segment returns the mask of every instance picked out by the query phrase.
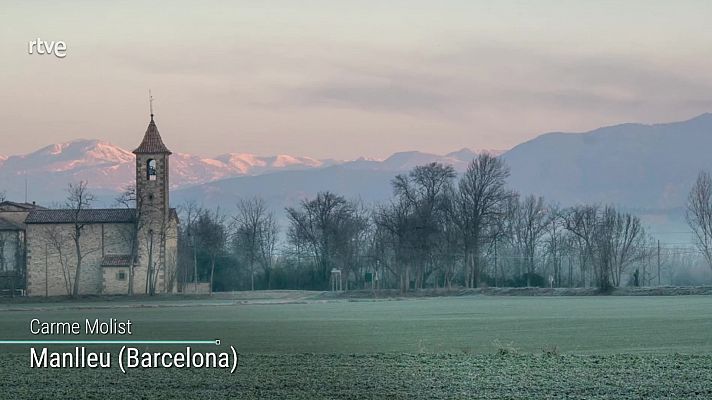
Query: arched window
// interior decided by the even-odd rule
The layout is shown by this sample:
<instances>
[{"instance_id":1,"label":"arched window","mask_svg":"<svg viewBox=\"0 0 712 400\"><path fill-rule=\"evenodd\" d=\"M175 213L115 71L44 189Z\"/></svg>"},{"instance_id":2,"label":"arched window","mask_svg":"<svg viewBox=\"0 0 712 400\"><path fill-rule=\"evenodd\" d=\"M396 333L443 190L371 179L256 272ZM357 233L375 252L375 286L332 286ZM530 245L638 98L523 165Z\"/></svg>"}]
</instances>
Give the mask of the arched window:
<instances>
[{"instance_id":1,"label":"arched window","mask_svg":"<svg viewBox=\"0 0 712 400\"><path fill-rule=\"evenodd\" d=\"M157 179L156 170L156 160L150 158L147 162L147 179L152 181Z\"/></svg>"}]
</instances>

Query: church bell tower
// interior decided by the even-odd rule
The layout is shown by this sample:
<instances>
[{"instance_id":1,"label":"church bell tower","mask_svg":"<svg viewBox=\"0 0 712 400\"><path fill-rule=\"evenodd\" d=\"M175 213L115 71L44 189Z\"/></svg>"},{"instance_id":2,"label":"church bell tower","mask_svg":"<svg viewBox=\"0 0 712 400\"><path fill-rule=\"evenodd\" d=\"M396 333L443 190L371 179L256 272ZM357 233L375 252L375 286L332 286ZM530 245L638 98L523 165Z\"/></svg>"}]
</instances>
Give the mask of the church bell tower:
<instances>
[{"instance_id":1,"label":"church bell tower","mask_svg":"<svg viewBox=\"0 0 712 400\"><path fill-rule=\"evenodd\" d=\"M136 185L137 207L141 208L140 215L159 213L165 218L169 216L169 157L172 153L163 143L155 122L153 113L151 113L151 119L141 144L133 152L136 156Z\"/></svg>"},{"instance_id":2,"label":"church bell tower","mask_svg":"<svg viewBox=\"0 0 712 400\"><path fill-rule=\"evenodd\" d=\"M136 208L138 221L138 253L137 266L133 269L134 278L133 285L135 293L145 293L152 294L168 290L165 279L168 268L172 270L171 262L167 257L167 243L175 244L171 212L169 204L169 159L171 152L162 141L151 109L151 118L141 144L133 152L136 157Z\"/></svg>"}]
</instances>

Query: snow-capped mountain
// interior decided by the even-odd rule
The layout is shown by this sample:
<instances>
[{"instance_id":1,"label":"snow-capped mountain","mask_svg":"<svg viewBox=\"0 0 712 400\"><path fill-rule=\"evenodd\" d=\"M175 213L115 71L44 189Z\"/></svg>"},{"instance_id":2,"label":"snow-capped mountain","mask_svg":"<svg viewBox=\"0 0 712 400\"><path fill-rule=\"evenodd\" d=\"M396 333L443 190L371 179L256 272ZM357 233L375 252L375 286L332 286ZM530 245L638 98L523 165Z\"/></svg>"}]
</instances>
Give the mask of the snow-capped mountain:
<instances>
[{"instance_id":1,"label":"snow-capped mountain","mask_svg":"<svg viewBox=\"0 0 712 400\"><path fill-rule=\"evenodd\" d=\"M254 175L281 169L292 169L315 168L333 164L332 160L323 161L307 157L301 157L286 155L282 155L263 157L248 153L228 153L215 157L214 161L218 161L224 166L236 172L236 175Z\"/></svg>"},{"instance_id":2,"label":"snow-capped mountain","mask_svg":"<svg viewBox=\"0 0 712 400\"><path fill-rule=\"evenodd\" d=\"M330 161L322 161L307 157L296 157L287 155L269 156L259 156L248 153L230 153L221 155L214 158L204 158L194 155L182 153L176 153L171 156L171 185L176 188L194 184L198 184L236 176L252 176L282 170L293 170L315 168L330 165Z\"/></svg>"},{"instance_id":3,"label":"snow-capped mountain","mask_svg":"<svg viewBox=\"0 0 712 400\"><path fill-rule=\"evenodd\" d=\"M105 141L97 140L78 139L73 141L50 145L28 154L0 157L0 189L7 190L9 196L23 199L26 180L30 199L47 202L63 198L67 184L81 180L88 181L91 189L101 195L107 195L118 192L133 182L135 157L130 151ZM205 158L190 154L174 153L171 158L171 187L174 189L237 176L250 176L282 170L295 170L321 167L336 164L334 160L317 160L312 158L286 155L268 156L259 156L247 153L230 153L211 158Z\"/></svg>"},{"instance_id":4,"label":"snow-capped mountain","mask_svg":"<svg viewBox=\"0 0 712 400\"><path fill-rule=\"evenodd\" d=\"M130 151L105 141L97 140L78 139L73 141L50 145L28 154L0 157L0 190L6 190L9 197L20 200L24 198L25 181L28 188L28 200L36 200L46 204L62 200L65 196L65 190L69 182L88 181L91 189L107 203L121 190L133 182L135 157ZM476 153L467 148L444 156L414 151L397 153L383 160L377 160L361 158L353 161L321 160L308 157L287 155L261 156L249 153L228 153L209 158L183 153L174 153L171 157L171 186L174 190L236 177L249 177L284 171L296 171L317 169L339 165L346 169L397 172L406 171L417 165L432 162L439 162L453 165L458 170L463 170Z\"/></svg>"},{"instance_id":5,"label":"snow-capped mountain","mask_svg":"<svg viewBox=\"0 0 712 400\"><path fill-rule=\"evenodd\" d=\"M28 174L38 173L76 171L113 166L133 162L134 154L103 141L79 139L71 142L50 145L29 154L7 157L3 165L4 169L14 172L22 171Z\"/></svg>"}]
</instances>

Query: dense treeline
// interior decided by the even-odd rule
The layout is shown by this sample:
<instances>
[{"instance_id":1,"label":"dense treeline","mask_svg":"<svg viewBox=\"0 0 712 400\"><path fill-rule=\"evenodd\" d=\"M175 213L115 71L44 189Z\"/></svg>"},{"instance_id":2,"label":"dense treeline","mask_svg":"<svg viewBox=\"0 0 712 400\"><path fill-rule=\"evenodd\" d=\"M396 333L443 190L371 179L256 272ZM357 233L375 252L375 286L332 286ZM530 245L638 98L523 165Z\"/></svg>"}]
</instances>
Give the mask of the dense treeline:
<instances>
[{"instance_id":1,"label":"dense treeline","mask_svg":"<svg viewBox=\"0 0 712 400\"><path fill-rule=\"evenodd\" d=\"M388 203L369 206L334 193L324 192L286 209L286 226L281 230L275 214L260 198L245 199L228 211L202 209L195 204L183 205L179 247L179 286L196 281L211 282L214 290L278 289L328 289L333 269L340 270L341 283L344 289L379 288L397 288L404 292L413 289L494 286L598 287L605 290L618 286L635 285L642 286L672 283L676 273L672 266L690 266L696 262L696 254L664 247L647 233L638 217L610 205L588 204L562 208L540 197L523 196L507 188L508 168L502 160L483 153L473 160L460 177L452 167L436 163L416 167L408 173L396 176L392 181L393 197ZM712 232L709 241L712 248Z\"/></svg>"}]
</instances>

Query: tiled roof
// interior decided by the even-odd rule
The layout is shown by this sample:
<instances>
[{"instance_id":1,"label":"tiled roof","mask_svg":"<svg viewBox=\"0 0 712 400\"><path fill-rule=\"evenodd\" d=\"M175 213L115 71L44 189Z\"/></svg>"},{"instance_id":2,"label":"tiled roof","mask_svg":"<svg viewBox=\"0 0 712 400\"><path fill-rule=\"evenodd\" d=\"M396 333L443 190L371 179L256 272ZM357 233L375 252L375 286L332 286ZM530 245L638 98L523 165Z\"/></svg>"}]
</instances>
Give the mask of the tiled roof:
<instances>
[{"instance_id":1,"label":"tiled roof","mask_svg":"<svg viewBox=\"0 0 712 400\"><path fill-rule=\"evenodd\" d=\"M109 255L105 255L102 259L101 266L105 267L109 267L126 266L130 265L131 255L115 254L111 254Z\"/></svg>"},{"instance_id":2,"label":"tiled roof","mask_svg":"<svg viewBox=\"0 0 712 400\"><path fill-rule=\"evenodd\" d=\"M121 208L113 209L91 209L81 210L76 218L76 222L85 223L129 223L135 220L136 213L135 209ZM30 211L25 221L26 224L50 224L75 223L75 215L76 211L71 209L53 209L51 210L36 210Z\"/></svg>"},{"instance_id":3,"label":"tiled roof","mask_svg":"<svg viewBox=\"0 0 712 400\"><path fill-rule=\"evenodd\" d=\"M141 145L132 152L135 154L158 154L162 153L171 154L171 152L165 145L162 140L156 125L152 116Z\"/></svg>"}]
</instances>

